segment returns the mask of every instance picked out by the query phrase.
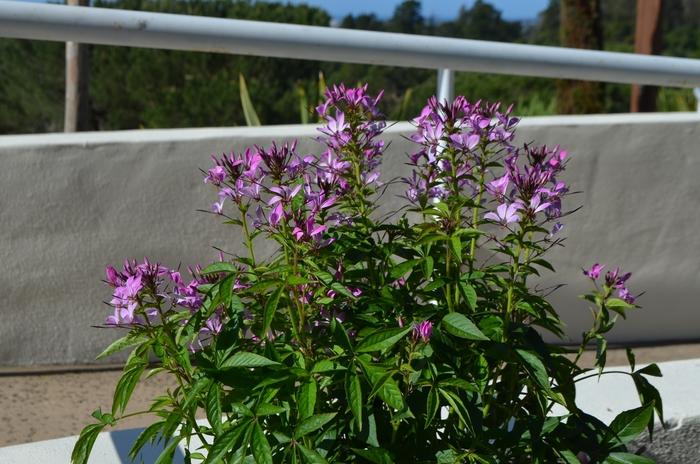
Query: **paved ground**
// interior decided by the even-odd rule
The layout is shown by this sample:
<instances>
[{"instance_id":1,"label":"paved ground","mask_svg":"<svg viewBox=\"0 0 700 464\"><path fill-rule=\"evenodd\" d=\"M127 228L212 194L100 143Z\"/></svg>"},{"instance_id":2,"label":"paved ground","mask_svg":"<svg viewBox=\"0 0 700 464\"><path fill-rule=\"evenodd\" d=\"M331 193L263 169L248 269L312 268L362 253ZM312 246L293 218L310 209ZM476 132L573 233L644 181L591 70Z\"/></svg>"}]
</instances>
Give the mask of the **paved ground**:
<instances>
[{"instance_id":1,"label":"paved ground","mask_svg":"<svg viewBox=\"0 0 700 464\"><path fill-rule=\"evenodd\" d=\"M75 367L41 369L42 368L18 369L0 369L0 446L24 443L78 434L83 426L92 421L91 412L99 407L106 411L111 407L111 396L121 372L117 370L86 370L78 373ZM636 348L637 363L659 362L673 360L700 358L700 344L681 344L658 347L644 347ZM161 394L167 388L173 388L172 382L156 376L143 382L134 393L129 410L134 411L146 409L151 399ZM625 350L611 350L608 355L608 366L627 365ZM143 426L151 422L151 418L147 416L138 416L125 421L117 428L121 429ZM594 353L586 353L582 360L583 365L590 365Z\"/></svg>"}]
</instances>

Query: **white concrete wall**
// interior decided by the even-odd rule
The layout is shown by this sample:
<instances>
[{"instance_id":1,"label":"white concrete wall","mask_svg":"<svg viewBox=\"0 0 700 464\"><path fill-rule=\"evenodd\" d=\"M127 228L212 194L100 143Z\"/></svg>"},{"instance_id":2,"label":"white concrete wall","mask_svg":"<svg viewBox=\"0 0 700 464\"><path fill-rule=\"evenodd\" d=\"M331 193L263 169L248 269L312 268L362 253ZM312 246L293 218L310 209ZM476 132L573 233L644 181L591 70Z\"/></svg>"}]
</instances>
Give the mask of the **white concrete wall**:
<instances>
[{"instance_id":1,"label":"white concrete wall","mask_svg":"<svg viewBox=\"0 0 700 464\"><path fill-rule=\"evenodd\" d=\"M155 130L102 133L28 135L0 137L0 300L0 366L43 364L89 363L119 333L90 327L103 321L110 308L101 302L110 299L109 288L101 282L105 265L146 256L170 266L209 262L217 256L211 245L235 251L240 243L236 229L221 225L216 217L195 211L209 208L215 193L204 185L198 169L209 167L209 155L273 140L299 138L301 151L317 149L313 126L273 126L256 128ZM565 179L581 194L568 198L567 207L584 206L566 221L567 248L553 252L552 259L559 271L553 283L570 283L552 298L568 322L571 339L576 339L590 318L586 305L576 297L588 286L579 269L596 261L621 265L635 274L629 284L634 292L647 292L639 301L644 307L617 327L611 339L619 342L700 339L700 308L695 297L700 285L700 156L698 152L700 118L699 114L664 114L528 118L521 123L518 140L561 145L573 154ZM406 174L405 155L413 147L402 137L411 127L400 123L386 133L392 145L384 161L385 178ZM386 196L385 210L391 209L397 201L394 190Z\"/></svg>"}]
</instances>

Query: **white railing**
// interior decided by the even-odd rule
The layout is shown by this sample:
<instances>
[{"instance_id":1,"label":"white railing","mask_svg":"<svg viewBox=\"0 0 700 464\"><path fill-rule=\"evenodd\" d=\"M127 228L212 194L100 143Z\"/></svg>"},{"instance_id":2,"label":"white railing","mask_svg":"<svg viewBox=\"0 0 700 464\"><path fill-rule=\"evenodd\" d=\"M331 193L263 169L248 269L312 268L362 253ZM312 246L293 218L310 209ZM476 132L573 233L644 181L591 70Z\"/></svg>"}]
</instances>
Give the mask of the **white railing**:
<instances>
[{"instance_id":1,"label":"white railing","mask_svg":"<svg viewBox=\"0 0 700 464\"><path fill-rule=\"evenodd\" d=\"M75 41L83 43L263 56L423 68L440 70L438 95L449 97L452 93L452 71L463 71L679 87L700 87L700 60L541 46L321 27L99 8L0 1L0 37L61 41Z\"/></svg>"}]
</instances>

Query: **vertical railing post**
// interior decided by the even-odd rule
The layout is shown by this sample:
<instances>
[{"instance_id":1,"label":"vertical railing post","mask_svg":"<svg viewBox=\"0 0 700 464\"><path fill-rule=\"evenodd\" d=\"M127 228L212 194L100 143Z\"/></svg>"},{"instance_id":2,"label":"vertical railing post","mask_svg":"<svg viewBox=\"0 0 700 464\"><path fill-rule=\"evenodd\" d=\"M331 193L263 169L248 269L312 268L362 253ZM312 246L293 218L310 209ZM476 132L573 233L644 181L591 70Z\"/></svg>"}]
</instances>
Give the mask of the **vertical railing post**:
<instances>
[{"instance_id":1,"label":"vertical railing post","mask_svg":"<svg viewBox=\"0 0 700 464\"><path fill-rule=\"evenodd\" d=\"M450 69L438 69L437 80L437 94L436 94L438 101L452 101L454 98L454 71Z\"/></svg>"},{"instance_id":2,"label":"vertical railing post","mask_svg":"<svg viewBox=\"0 0 700 464\"><path fill-rule=\"evenodd\" d=\"M65 66L65 100L64 123L64 132L75 132L89 129L88 78L88 59L86 46L76 42L70 41L66 42L65 57L66 61ZM84 6L88 5L88 0L67 0L67 5L72 6Z\"/></svg>"},{"instance_id":3,"label":"vertical railing post","mask_svg":"<svg viewBox=\"0 0 700 464\"><path fill-rule=\"evenodd\" d=\"M700 112L700 88L697 87L693 89L693 93L696 99L696 111L699 112Z\"/></svg>"}]
</instances>

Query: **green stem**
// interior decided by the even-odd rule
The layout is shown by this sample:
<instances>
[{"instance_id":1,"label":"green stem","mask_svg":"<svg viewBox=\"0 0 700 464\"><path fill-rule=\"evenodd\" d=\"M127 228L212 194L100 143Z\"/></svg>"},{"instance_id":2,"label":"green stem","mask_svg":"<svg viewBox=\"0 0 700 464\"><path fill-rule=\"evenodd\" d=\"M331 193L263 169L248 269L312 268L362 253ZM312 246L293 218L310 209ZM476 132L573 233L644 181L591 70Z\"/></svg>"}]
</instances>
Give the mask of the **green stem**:
<instances>
[{"instance_id":1,"label":"green stem","mask_svg":"<svg viewBox=\"0 0 700 464\"><path fill-rule=\"evenodd\" d=\"M247 207L240 206L239 209L241 213L242 221L244 232L246 244L252 264L252 268L256 268L256 261L253 244L249 230L246 212L247 212Z\"/></svg>"},{"instance_id":2,"label":"green stem","mask_svg":"<svg viewBox=\"0 0 700 464\"><path fill-rule=\"evenodd\" d=\"M479 181L479 190L476 199L475 203L472 209L472 223L471 227L478 230L479 222L479 215L478 217L479 207L484 191L485 171L481 169ZM470 256L469 260L470 266L470 271L473 270L473 264L474 266L476 247L477 237L473 236L471 239L470 248Z\"/></svg>"}]
</instances>

